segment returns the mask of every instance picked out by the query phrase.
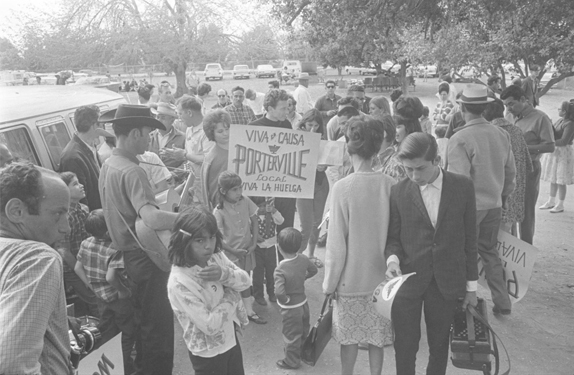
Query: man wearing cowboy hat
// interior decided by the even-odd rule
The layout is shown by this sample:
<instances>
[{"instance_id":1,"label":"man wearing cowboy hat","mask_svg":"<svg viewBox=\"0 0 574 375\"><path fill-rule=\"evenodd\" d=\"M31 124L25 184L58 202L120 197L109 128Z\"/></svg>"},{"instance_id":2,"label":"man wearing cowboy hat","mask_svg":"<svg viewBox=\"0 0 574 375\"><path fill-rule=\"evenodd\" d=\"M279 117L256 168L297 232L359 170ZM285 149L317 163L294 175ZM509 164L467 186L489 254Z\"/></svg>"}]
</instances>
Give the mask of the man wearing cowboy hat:
<instances>
[{"instance_id":1,"label":"man wearing cowboy hat","mask_svg":"<svg viewBox=\"0 0 574 375\"><path fill-rule=\"evenodd\" d=\"M487 104L495 100L488 96L486 86L473 84L469 84L464 89L462 95L458 101L465 120L465 125L459 128L450 139L447 148L447 157L446 166L448 171L464 175L471 178L474 184L476 196L478 247L478 252L483 262L487 282L490 288L494 305L493 313L509 315L512 307L504 278L502 265L496 246L501 217L502 206L514 189L516 172L514 157L511 148L509 134L502 129L487 122L482 116Z\"/></svg>"},{"instance_id":2,"label":"man wearing cowboy hat","mask_svg":"<svg viewBox=\"0 0 574 375\"><path fill-rule=\"evenodd\" d=\"M293 92L293 96L297 103L296 108L297 112L302 115L314 107L314 103L308 90L309 80L309 73L300 73L298 78L299 84L297 88Z\"/></svg>"},{"instance_id":3,"label":"man wearing cowboy hat","mask_svg":"<svg viewBox=\"0 0 574 375\"><path fill-rule=\"evenodd\" d=\"M140 105L120 104L116 110L109 111L100 116L99 121L112 123L117 140L117 146L113 151L112 156L108 158L101 169L99 187L106 222L114 248L120 251L123 256L128 277L136 283L137 289L135 298L140 319L140 333L136 347L142 349L137 351L135 363L141 366L137 374L172 374L174 350L173 346L174 338L173 313L167 297L167 282L169 274L161 270L140 247L132 234L135 230L136 219L140 217L149 228L156 230L170 229L173 225L177 214L158 210L152 188L144 171L139 165L137 155L143 154L148 148L150 132L154 129L166 130L164 125L153 117L149 107Z\"/></svg>"},{"instance_id":4,"label":"man wearing cowboy hat","mask_svg":"<svg viewBox=\"0 0 574 375\"><path fill-rule=\"evenodd\" d=\"M157 110L152 110L158 120L165 126L165 130L157 129L150 133L151 142L148 150L158 155L167 167L173 167L177 168L181 166L185 160L171 157L166 151L166 149L184 149L185 145L185 134L173 126L174 122L178 117L175 105L162 102L158 104Z\"/></svg>"}]
</instances>

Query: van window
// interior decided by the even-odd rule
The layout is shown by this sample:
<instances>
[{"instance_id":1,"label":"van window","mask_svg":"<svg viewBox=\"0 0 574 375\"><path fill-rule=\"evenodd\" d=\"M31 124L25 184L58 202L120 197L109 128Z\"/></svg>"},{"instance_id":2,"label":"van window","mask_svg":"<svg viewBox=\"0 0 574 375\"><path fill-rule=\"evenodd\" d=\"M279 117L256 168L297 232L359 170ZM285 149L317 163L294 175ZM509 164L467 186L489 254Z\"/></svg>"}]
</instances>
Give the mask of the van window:
<instances>
[{"instance_id":1,"label":"van window","mask_svg":"<svg viewBox=\"0 0 574 375\"><path fill-rule=\"evenodd\" d=\"M15 159L22 159L27 160L39 166L39 160L34 148L30 135L25 126L18 126L4 131L0 132L0 141L6 145Z\"/></svg>"},{"instance_id":2,"label":"van window","mask_svg":"<svg viewBox=\"0 0 574 375\"><path fill-rule=\"evenodd\" d=\"M53 169L57 171L59 169L61 153L70 140L71 139L62 118L59 122L40 127L39 129L48 150L50 158L52 163Z\"/></svg>"}]
</instances>

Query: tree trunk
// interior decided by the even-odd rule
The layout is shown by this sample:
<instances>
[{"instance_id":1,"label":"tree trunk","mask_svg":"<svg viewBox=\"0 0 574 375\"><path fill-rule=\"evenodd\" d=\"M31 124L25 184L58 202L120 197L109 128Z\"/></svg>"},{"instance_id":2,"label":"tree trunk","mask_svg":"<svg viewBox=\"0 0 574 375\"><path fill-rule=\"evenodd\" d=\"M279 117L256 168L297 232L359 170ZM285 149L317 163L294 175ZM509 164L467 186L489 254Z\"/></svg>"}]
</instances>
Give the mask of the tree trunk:
<instances>
[{"instance_id":1,"label":"tree trunk","mask_svg":"<svg viewBox=\"0 0 574 375\"><path fill-rule=\"evenodd\" d=\"M574 76L574 72L567 72L569 73L564 73L550 80L549 81L542 90L540 90L538 94L538 98L542 97L545 94L549 91L552 86L559 82L568 77Z\"/></svg>"},{"instance_id":2,"label":"tree trunk","mask_svg":"<svg viewBox=\"0 0 574 375\"><path fill-rule=\"evenodd\" d=\"M401 88L403 92L403 95L407 96L408 94L408 82L406 78L406 72L407 64L406 60L401 62L400 74Z\"/></svg>"},{"instance_id":3,"label":"tree trunk","mask_svg":"<svg viewBox=\"0 0 574 375\"><path fill-rule=\"evenodd\" d=\"M503 68L501 63L499 62L497 67L500 71L501 77L500 83L501 81L501 88L502 90L506 89L506 81L504 68Z\"/></svg>"},{"instance_id":4,"label":"tree trunk","mask_svg":"<svg viewBox=\"0 0 574 375\"><path fill-rule=\"evenodd\" d=\"M172 67L176 78L176 82L177 86L176 91L174 95L175 98L179 98L183 95L188 93L188 89L186 83L186 65L187 65L184 61L183 63L173 64Z\"/></svg>"}]
</instances>

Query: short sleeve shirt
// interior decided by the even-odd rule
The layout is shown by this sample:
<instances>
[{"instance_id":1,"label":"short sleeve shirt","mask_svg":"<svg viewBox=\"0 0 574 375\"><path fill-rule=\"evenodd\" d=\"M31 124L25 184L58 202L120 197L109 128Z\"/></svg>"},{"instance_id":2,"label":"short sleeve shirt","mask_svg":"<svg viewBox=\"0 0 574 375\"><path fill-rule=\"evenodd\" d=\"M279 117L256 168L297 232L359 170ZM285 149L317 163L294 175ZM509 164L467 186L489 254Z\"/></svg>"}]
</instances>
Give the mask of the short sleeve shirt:
<instances>
[{"instance_id":1,"label":"short sleeve shirt","mask_svg":"<svg viewBox=\"0 0 574 375\"><path fill-rule=\"evenodd\" d=\"M531 107L523 111L516 120L515 125L521 129L524 135L527 145L549 144L555 142L552 126L552 123L548 116L543 112ZM538 160L541 158L541 154L531 154L532 160Z\"/></svg>"},{"instance_id":2,"label":"short sleeve shirt","mask_svg":"<svg viewBox=\"0 0 574 375\"><path fill-rule=\"evenodd\" d=\"M118 292L112 285L107 282L106 275L109 268L118 269L124 269L124 264L123 257L117 250L113 248L111 242L90 237L82 242L77 258L84 268L86 276L96 296L107 302L112 302L118 298Z\"/></svg>"},{"instance_id":3,"label":"short sleeve shirt","mask_svg":"<svg viewBox=\"0 0 574 375\"><path fill-rule=\"evenodd\" d=\"M258 207L248 197L244 197L233 205L225 200L222 209L214 208L214 214L217 220L218 226L223 235L225 242L234 249L239 249L248 247L252 241L251 230L251 217L257 214Z\"/></svg>"},{"instance_id":4,"label":"short sleeve shirt","mask_svg":"<svg viewBox=\"0 0 574 375\"><path fill-rule=\"evenodd\" d=\"M215 142L209 140L206 135L201 124L196 126L187 128L186 133L186 139L185 148L186 152L195 155L201 155L205 156L214 146ZM201 163L190 163L191 167L194 172L197 176L201 168Z\"/></svg>"},{"instance_id":5,"label":"short sleeve shirt","mask_svg":"<svg viewBox=\"0 0 574 375\"><path fill-rule=\"evenodd\" d=\"M145 171L151 186L154 187L165 179L166 181L171 178L171 174L161 159L158 155L152 152L147 151L143 154L137 156L138 160L146 163L139 164Z\"/></svg>"},{"instance_id":6,"label":"short sleeve shirt","mask_svg":"<svg viewBox=\"0 0 574 375\"><path fill-rule=\"evenodd\" d=\"M120 251L126 251L137 250L139 246L124 222L125 220L135 235L135 223L143 206L150 204L157 207L154 194L145 172L139 165L139 160L133 155L122 149L116 148L109 159L103 165L100 176L99 187L105 219L114 248Z\"/></svg>"}]
</instances>

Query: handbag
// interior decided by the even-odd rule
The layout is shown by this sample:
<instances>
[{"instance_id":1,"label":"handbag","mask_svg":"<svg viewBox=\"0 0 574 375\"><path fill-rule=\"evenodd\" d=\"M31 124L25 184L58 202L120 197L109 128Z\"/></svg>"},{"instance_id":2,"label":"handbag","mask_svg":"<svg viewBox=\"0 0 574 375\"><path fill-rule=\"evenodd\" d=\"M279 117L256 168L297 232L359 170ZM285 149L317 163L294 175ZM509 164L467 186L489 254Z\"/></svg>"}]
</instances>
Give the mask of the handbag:
<instances>
[{"instance_id":1,"label":"handbag","mask_svg":"<svg viewBox=\"0 0 574 375\"><path fill-rule=\"evenodd\" d=\"M502 345L505 351L509 367L502 375L509 375L511 368L510 358L507 351L502 341L489 324L486 318L487 316L486 303L482 298L478 298L478 303L476 308L470 305L464 311L461 306L456 311L450 334L450 343L452 354L451 359L454 366L459 368L483 371L483 375L491 375L492 366L491 355L495 358L495 371L494 375L498 375L500 366L500 360L497 339Z\"/></svg>"},{"instance_id":2,"label":"handbag","mask_svg":"<svg viewBox=\"0 0 574 375\"><path fill-rule=\"evenodd\" d=\"M327 296L323 304L320 315L315 325L311 329L302 346L301 351L301 358L303 362L311 366L314 366L331 338L332 326L332 310L331 297Z\"/></svg>"}]
</instances>

